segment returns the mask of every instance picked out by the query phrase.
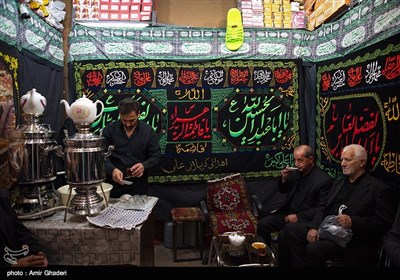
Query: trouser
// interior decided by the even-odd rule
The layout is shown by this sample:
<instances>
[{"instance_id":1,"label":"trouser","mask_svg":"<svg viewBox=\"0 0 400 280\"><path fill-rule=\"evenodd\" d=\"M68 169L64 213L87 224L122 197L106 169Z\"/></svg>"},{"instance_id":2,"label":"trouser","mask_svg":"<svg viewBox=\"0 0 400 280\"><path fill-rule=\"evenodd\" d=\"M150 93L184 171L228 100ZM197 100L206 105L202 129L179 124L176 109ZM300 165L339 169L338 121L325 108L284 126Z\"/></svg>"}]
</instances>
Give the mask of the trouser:
<instances>
[{"instance_id":1,"label":"trouser","mask_svg":"<svg viewBox=\"0 0 400 280\"><path fill-rule=\"evenodd\" d=\"M257 231L258 235L262 237L266 244L270 245L271 243L271 233L275 231L279 231L284 227L286 223L284 219L286 215L282 214L272 214L264 217L260 219L257 227Z\"/></svg>"},{"instance_id":2,"label":"trouser","mask_svg":"<svg viewBox=\"0 0 400 280\"><path fill-rule=\"evenodd\" d=\"M310 243L307 240L307 234L309 230L306 223L296 223L292 224L288 224L280 231L279 238L279 246L278 261L279 267L302 267L306 266L323 267L327 260L335 258L343 258L345 254L345 249L331 241L327 240L320 240L316 242Z\"/></svg>"}]
</instances>

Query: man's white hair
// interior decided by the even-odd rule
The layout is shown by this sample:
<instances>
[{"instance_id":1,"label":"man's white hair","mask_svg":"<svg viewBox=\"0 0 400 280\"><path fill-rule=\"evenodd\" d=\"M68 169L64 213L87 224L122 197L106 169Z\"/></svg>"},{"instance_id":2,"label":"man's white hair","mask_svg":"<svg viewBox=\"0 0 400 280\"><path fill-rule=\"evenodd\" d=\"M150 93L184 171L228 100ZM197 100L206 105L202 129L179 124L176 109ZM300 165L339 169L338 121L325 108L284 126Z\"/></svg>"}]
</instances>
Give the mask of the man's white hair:
<instances>
[{"instance_id":1,"label":"man's white hair","mask_svg":"<svg viewBox=\"0 0 400 280\"><path fill-rule=\"evenodd\" d=\"M347 151L348 150L354 150L355 154L355 157L360 160L364 160L367 161L368 155L366 149L362 146L358 144L352 144L345 146L342 151L343 152Z\"/></svg>"}]
</instances>

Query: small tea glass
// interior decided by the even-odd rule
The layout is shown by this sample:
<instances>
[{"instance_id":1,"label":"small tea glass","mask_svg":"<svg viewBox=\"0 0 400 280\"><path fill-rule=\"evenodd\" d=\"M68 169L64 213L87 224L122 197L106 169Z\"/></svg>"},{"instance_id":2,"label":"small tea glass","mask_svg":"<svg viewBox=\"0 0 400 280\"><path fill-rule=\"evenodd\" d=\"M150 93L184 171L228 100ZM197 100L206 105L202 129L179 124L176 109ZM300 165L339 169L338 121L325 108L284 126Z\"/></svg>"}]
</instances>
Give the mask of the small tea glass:
<instances>
[{"instance_id":1,"label":"small tea glass","mask_svg":"<svg viewBox=\"0 0 400 280\"><path fill-rule=\"evenodd\" d=\"M257 254L257 262L261 263L261 265L263 265L262 260L264 259L259 257L265 257L267 253L267 245L265 243L261 242L254 242L250 245L256 250Z\"/></svg>"},{"instance_id":2,"label":"small tea glass","mask_svg":"<svg viewBox=\"0 0 400 280\"><path fill-rule=\"evenodd\" d=\"M127 174L126 178L130 178L133 177L133 170L132 172L131 168L127 168L126 170L126 174Z\"/></svg>"}]
</instances>

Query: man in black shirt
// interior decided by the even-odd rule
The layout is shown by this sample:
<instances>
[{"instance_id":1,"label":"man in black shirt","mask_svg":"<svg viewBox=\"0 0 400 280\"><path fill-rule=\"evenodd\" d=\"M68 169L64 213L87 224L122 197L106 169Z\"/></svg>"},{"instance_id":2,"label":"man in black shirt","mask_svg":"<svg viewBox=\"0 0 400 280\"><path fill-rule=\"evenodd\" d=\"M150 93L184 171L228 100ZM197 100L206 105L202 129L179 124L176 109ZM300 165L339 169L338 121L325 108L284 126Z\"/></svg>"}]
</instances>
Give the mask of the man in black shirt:
<instances>
[{"instance_id":1,"label":"man in black shirt","mask_svg":"<svg viewBox=\"0 0 400 280\"><path fill-rule=\"evenodd\" d=\"M258 226L258 234L263 238L265 242L269 244L271 240L270 236L272 232L279 231L288 223L306 222L311 220L322 201L326 198L333 180L326 172L315 165L315 159L314 152L310 146L306 145L301 145L295 149L293 154L294 158L294 164L297 170L287 167L281 171L281 176L278 185L279 192L288 194L283 206L260 219Z\"/></svg>"},{"instance_id":2,"label":"man in black shirt","mask_svg":"<svg viewBox=\"0 0 400 280\"><path fill-rule=\"evenodd\" d=\"M323 206L315 215L312 221L308 223L289 224L280 232L278 260L280 267L301 266L325 266L328 259L345 259L350 266L376 266L378 254L378 245L382 234L389 229L393 222L395 211L395 201L394 191L383 183L366 172L367 152L361 145L352 144L343 148L341 156L341 168L344 176L333 183L327 199ZM352 238L346 247L342 247L333 241L320 238L318 234L318 229L324 218L329 215L337 215L336 220L340 226L351 230L353 234ZM342 214L338 214L339 207L343 204L347 207Z\"/></svg>"},{"instance_id":3,"label":"man in black shirt","mask_svg":"<svg viewBox=\"0 0 400 280\"><path fill-rule=\"evenodd\" d=\"M113 188L110 194L111 197L117 198L124 194L147 194L147 178L149 169L159 165L161 161L161 153L160 149L159 138L155 131L150 125L139 119L140 114L139 107L139 102L129 97L119 102L118 106L119 114L119 119L110 123L103 129L104 143L105 147L113 145L114 149L109 157L105 159L105 164L107 176L106 182L113 184Z\"/></svg>"}]
</instances>

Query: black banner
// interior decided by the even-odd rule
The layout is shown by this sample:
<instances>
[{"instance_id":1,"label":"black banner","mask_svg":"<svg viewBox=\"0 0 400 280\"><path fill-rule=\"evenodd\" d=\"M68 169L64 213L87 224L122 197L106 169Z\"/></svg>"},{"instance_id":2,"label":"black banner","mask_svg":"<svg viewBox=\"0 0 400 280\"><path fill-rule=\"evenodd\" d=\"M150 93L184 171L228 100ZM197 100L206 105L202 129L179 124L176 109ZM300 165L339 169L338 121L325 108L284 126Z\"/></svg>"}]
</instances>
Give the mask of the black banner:
<instances>
[{"instance_id":1,"label":"black banner","mask_svg":"<svg viewBox=\"0 0 400 280\"><path fill-rule=\"evenodd\" d=\"M318 65L317 80L320 118L318 124L319 151L323 167L329 170L331 174L337 176L341 176L340 159L341 148L352 143L360 144L365 147L369 155L369 167L375 175L390 184L399 185L400 163L400 102L399 97L400 75L400 46L399 37L397 36L358 53L345 57L340 60L331 61Z\"/></svg>"},{"instance_id":2,"label":"black banner","mask_svg":"<svg viewBox=\"0 0 400 280\"><path fill-rule=\"evenodd\" d=\"M93 123L93 129L96 133L107 124L118 117L117 102L129 95L141 102L141 110L140 119L150 124L159 133L162 150L162 163L159 169L153 171L150 180L156 182L179 182L202 181L215 178L215 174L240 172L249 178L275 176L284 166L293 164L292 150L298 143L298 63L294 61L221 61L202 63L150 62L128 62L75 64L75 77L77 77L77 92L85 95L93 100L101 100L105 107L102 116Z\"/></svg>"}]
</instances>

